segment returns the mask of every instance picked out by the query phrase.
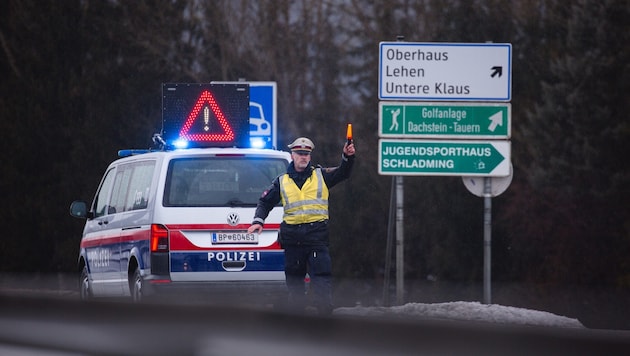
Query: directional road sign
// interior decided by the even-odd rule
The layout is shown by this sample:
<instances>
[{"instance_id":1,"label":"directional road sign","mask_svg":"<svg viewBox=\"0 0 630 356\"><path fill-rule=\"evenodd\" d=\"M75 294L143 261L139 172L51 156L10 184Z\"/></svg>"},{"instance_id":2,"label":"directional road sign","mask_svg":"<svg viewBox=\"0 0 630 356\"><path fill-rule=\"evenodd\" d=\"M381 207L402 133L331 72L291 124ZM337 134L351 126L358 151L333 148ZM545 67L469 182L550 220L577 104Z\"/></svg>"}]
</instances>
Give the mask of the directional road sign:
<instances>
[{"instance_id":1,"label":"directional road sign","mask_svg":"<svg viewBox=\"0 0 630 356\"><path fill-rule=\"evenodd\" d=\"M402 140L380 139L379 144L379 175L421 175L444 176L508 176L510 172L510 164L511 146L509 141L441 141L419 140Z\"/></svg>"},{"instance_id":2,"label":"directional road sign","mask_svg":"<svg viewBox=\"0 0 630 356\"><path fill-rule=\"evenodd\" d=\"M464 139L471 138L506 139L510 137L511 127L511 103L464 103L412 102L392 102L379 102L379 137L430 138L447 138Z\"/></svg>"},{"instance_id":3,"label":"directional road sign","mask_svg":"<svg viewBox=\"0 0 630 356\"><path fill-rule=\"evenodd\" d=\"M379 48L379 98L383 100L430 100L467 101L511 101L512 46L508 43L422 43L400 42L381 42Z\"/></svg>"}]
</instances>

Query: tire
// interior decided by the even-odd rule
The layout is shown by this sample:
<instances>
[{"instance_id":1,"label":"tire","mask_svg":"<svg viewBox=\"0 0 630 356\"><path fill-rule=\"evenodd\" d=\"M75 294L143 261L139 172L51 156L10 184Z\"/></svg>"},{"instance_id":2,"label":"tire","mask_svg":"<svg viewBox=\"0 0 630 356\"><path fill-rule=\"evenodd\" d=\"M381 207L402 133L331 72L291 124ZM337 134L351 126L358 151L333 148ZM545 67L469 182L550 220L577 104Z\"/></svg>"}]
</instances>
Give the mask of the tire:
<instances>
[{"instance_id":1,"label":"tire","mask_svg":"<svg viewBox=\"0 0 630 356\"><path fill-rule=\"evenodd\" d=\"M84 301L91 300L93 297L92 289L90 287L88 272L87 266L83 266L79 279L79 298Z\"/></svg>"},{"instance_id":2,"label":"tire","mask_svg":"<svg viewBox=\"0 0 630 356\"><path fill-rule=\"evenodd\" d=\"M141 302L144 298L143 293L143 281L140 273L140 269L136 268L133 274L132 278L129 282L130 284L130 288L131 298L132 302L137 303Z\"/></svg>"}]
</instances>

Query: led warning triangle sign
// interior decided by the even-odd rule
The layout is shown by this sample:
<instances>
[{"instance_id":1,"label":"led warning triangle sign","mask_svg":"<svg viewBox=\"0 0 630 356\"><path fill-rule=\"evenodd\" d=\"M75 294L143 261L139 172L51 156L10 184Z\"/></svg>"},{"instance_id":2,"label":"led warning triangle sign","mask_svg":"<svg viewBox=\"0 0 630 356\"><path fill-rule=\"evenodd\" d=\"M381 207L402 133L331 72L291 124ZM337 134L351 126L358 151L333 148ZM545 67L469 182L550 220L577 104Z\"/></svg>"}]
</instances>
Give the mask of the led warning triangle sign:
<instances>
[{"instance_id":1,"label":"led warning triangle sign","mask_svg":"<svg viewBox=\"0 0 630 356\"><path fill-rule=\"evenodd\" d=\"M184 139L197 142L227 142L235 140L235 135L233 129L210 91L204 90L201 94L180 131L179 136ZM213 115L220 127L220 132L210 132L211 122ZM191 133L191 128L197 123L196 127L203 127L200 131Z\"/></svg>"},{"instance_id":2,"label":"led warning triangle sign","mask_svg":"<svg viewBox=\"0 0 630 356\"><path fill-rule=\"evenodd\" d=\"M249 147L250 139L249 135L250 129L249 117L250 109L249 84L178 83L162 83L162 127L161 134L168 148L243 147Z\"/></svg>"}]
</instances>

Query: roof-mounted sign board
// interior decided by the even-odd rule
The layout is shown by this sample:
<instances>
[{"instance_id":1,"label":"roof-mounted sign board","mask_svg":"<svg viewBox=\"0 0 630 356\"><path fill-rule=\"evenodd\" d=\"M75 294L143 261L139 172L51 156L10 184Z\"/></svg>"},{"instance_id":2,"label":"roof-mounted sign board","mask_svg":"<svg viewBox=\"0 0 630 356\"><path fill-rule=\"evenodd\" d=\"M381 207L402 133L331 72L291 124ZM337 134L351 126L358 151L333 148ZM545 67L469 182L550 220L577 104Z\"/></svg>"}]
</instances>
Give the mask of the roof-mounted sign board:
<instances>
[{"instance_id":1,"label":"roof-mounted sign board","mask_svg":"<svg viewBox=\"0 0 630 356\"><path fill-rule=\"evenodd\" d=\"M379 100L422 100L469 101L511 101L512 46L508 43L423 43L401 42L381 42L379 48Z\"/></svg>"},{"instance_id":2,"label":"roof-mounted sign board","mask_svg":"<svg viewBox=\"0 0 630 356\"><path fill-rule=\"evenodd\" d=\"M167 144L177 147L249 147L249 84L213 84L167 83L163 84L162 135Z\"/></svg>"}]
</instances>

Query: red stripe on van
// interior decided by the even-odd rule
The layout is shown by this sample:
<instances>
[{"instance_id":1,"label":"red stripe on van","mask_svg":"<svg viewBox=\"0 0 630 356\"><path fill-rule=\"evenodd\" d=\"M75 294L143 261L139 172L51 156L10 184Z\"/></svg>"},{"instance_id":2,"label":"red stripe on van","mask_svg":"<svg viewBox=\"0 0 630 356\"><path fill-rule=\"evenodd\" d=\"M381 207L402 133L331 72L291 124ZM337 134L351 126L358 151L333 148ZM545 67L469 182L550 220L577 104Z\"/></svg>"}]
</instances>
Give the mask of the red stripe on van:
<instances>
[{"instance_id":1,"label":"red stripe on van","mask_svg":"<svg viewBox=\"0 0 630 356\"><path fill-rule=\"evenodd\" d=\"M228 224L169 224L165 226L170 230L209 230L218 231L239 230L243 231L248 229L252 225L248 224L241 224L233 226ZM277 230L280 228L280 224L270 224L264 224L265 229L272 229Z\"/></svg>"},{"instance_id":2,"label":"red stripe on van","mask_svg":"<svg viewBox=\"0 0 630 356\"><path fill-rule=\"evenodd\" d=\"M124 242L128 242L144 240L148 240L150 237L150 229L125 229L127 230L122 230L121 234L109 234L85 238L81 241L80 248L88 248L97 246L102 245L110 245L119 243Z\"/></svg>"},{"instance_id":3,"label":"red stripe on van","mask_svg":"<svg viewBox=\"0 0 630 356\"><path fill-rule=\"evenodd\" d=\"M197 224L193 225L168 225L167 227L170 233L170 251L181 251L185 250L194 251L223 250L245 249L250 250L277 250L281 248L277 241L268 246L243 245L238 247L230 246L232 247L200 247L193 244L183 235L181 231L194 231L194 230L207 232L209 235L215 231L229 231L231 230L244 231L251 225L244 225L230 226L226 224ZM279 228L279 224L264 225L266 230L277 231Z\"/></svg>"}]
</instances>

